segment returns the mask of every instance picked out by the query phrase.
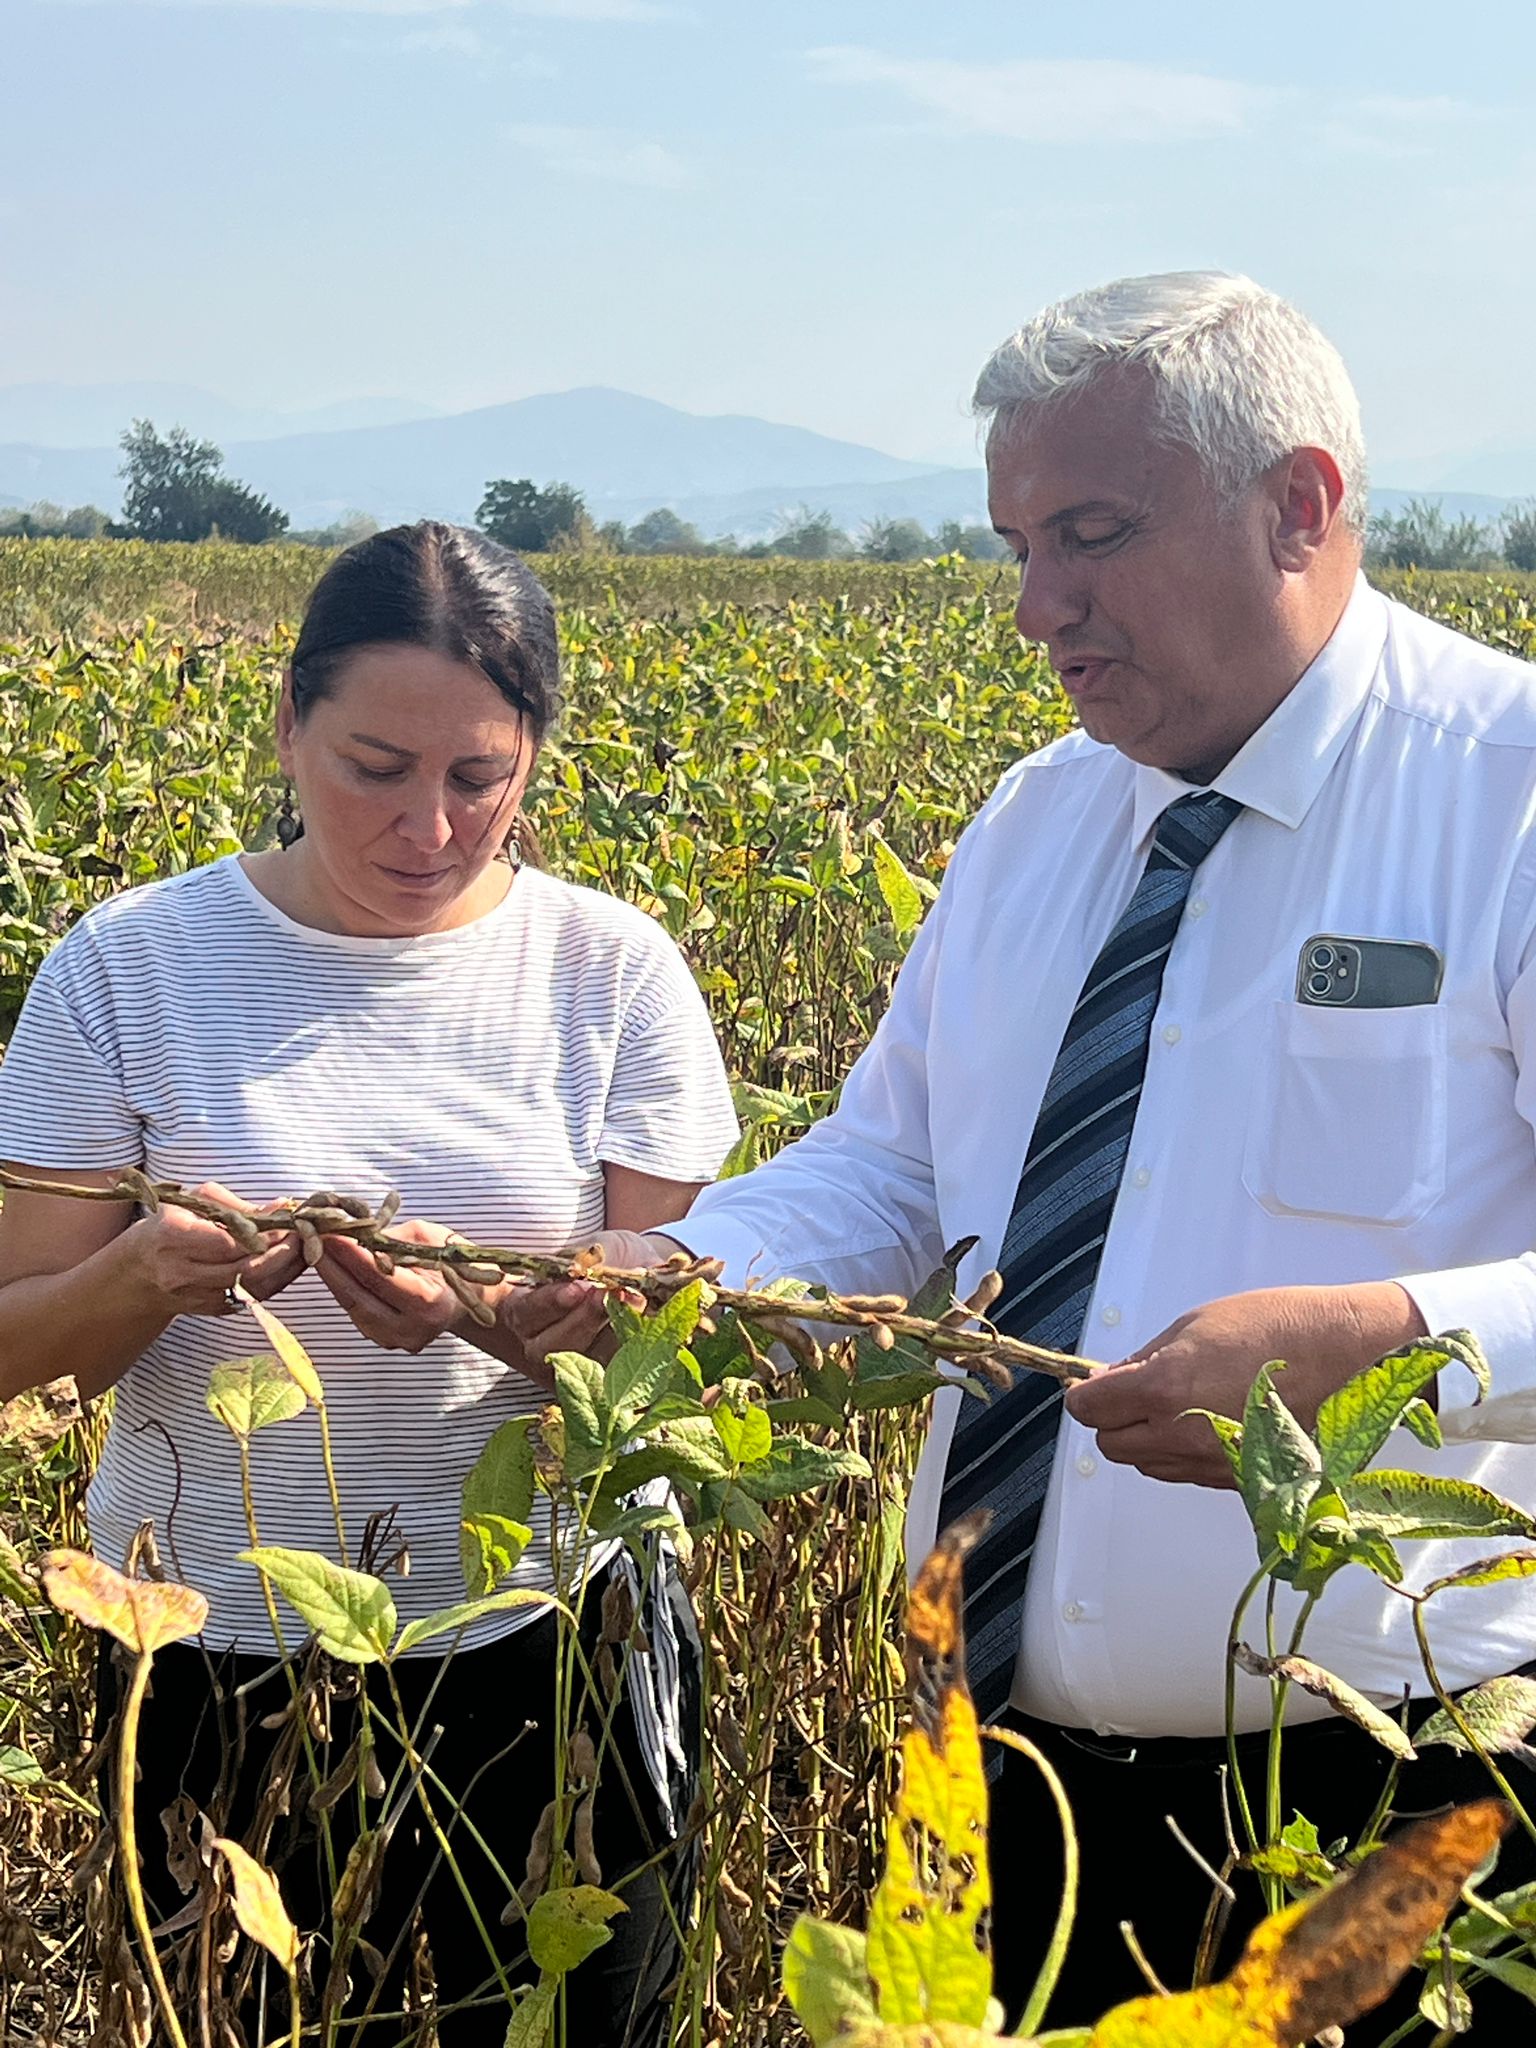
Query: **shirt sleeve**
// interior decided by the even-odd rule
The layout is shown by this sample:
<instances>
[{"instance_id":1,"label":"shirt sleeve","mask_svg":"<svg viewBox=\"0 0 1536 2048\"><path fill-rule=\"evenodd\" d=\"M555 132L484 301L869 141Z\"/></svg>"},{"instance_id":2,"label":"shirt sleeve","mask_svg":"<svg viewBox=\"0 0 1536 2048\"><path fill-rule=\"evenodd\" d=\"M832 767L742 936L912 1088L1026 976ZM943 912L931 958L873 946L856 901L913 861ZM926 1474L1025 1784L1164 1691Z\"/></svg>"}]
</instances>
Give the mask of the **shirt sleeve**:
<instances>
[{"instance_id":1,"label":"shirt sleeve","mask_svg":"<svg viewBox=\"0 0 1536 2048\"><path fill-rule=\"evenodd\" d=\"M836 1110L770 1162L703 1192L683 1224L667 1230L697 1255L722 1259L727 1285L757 1284L792 1276L840 1293L914 1292L939 1265L943 1252L936 1202L928 1106L927 1057L929 1022L958 857L898 976L892 1002L863 1055L849 1073Z\"/></svg>"},{"instance_id":2,"label":"shirt sleeve","mask_svg":"<svg viewBox=\"0 0 1536 2048\"><path fill-rule=\"evenodd\" d=\"M704 1000L679 950L659 931L660 948L647 966L624 1011L598 1146L602 1161L651 1175L683 1182L711 1181L739 1134L729 1083Z\"/></svg>"},{"instance_id":3,"label":"shirt sleeve","mask_svg":"<svg viewBox=\"0 0 1536 2048\"><path fill-rule=\"evenodd\" d=\"M89 930L77 926L45 960L33 983L0 1066L0 1156L24 1164L91 1170L142 1164L144 1156L143 1128L127 1094L120 1054L114 1038L109 978Z\"/></svg>"},{"instance_id":4,"label":"shirt sleeve","mask_svg":"<svg viewBox=\"0 0 1536 2048\"><path fill-rule=\"evenodd\" d=\"M1477 1403L1475 1385L1462 1368L1442 1377L1439 1392L1441 1430L1447 1440L1536 1443L1536 1252L1500 1261L1402 1277L1400 1281L1416 1304L1430 1333L1466 1328L1475 1335L1490 1365L1491 1395ZM1529 912L1520 965L1505 1005L1516 1072L1515 1106L1533 1133L1531 1171L1536 1174L1536 933Z\"/></svg>"}]
</instances>

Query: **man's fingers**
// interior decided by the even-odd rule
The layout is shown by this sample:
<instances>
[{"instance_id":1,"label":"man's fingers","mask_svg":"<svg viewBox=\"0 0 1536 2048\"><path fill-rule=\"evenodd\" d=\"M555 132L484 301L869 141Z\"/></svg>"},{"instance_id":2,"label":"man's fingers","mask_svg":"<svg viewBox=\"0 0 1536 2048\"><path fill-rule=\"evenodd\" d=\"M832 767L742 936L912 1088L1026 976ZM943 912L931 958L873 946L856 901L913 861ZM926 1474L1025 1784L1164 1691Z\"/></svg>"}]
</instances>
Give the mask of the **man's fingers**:
<instances>
[{"instance_id":1,"label":"man's fingers","mask_svg":"<svg viewBox=\"0 0 1536 2048\"><path fill-rule=\"evenodd\" d=\"M1140 1363L1130 1362L1095 1372L1090 1378L1076 1382L1068 1388L1064 1399L1067 1412L1084 1426L1099 1431L1120 1429L1146 1420L1150 1403L1149 1392L1143 1377L1145 1369Z\"/></svg>"}]
</instances>

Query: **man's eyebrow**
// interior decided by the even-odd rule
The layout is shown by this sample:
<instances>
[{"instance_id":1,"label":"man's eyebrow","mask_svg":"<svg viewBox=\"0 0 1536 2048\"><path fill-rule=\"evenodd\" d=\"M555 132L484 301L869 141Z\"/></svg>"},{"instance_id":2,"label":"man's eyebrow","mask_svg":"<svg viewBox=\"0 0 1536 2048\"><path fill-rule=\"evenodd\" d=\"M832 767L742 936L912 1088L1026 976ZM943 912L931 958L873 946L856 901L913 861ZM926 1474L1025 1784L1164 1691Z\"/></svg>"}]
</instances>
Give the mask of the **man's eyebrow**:
<instances>
[{"instance_id":1,"label":"man's eyebrow","mask_svg":"<svg viewBox=\"0 0 1536 2048\"><path fill-rule=\"evenodd\" d=\"M1099 499L1078 502L1052 513L1042 522L1045 527L1058 529L1085 518L1100 517L1123 518L1127 516L1124 506L1114 501ZM1022 540L1023 536L1016 529L994 522L993 530L1006 539Z\"/></svg>"},{"instance_id":2,"label":"man's eyebrow","mask_svg":"<svg viewBox=\"0 0 1536 2048\"><path fill-rule=\"evenodd\" d=\"M405 763L413 763L419 758L416 754L366 733L352 732L348 737L355 743L373 748ZM517 757L513 754L474 754L456 758L454 765L458 767L469 765L504 765Z\"/></svg>"}]
</instances>

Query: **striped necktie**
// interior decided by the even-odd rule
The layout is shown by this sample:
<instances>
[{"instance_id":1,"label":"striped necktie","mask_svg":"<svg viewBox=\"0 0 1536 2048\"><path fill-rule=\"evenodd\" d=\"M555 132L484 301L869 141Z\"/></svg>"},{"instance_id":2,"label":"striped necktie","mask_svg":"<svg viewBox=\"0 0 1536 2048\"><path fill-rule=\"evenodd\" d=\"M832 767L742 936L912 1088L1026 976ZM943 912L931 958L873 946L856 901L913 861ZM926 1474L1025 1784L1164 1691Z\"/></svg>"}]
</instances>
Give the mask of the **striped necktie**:
<instances>
[{"instance_id":1,"label":"striped necktie","mask_svg":"<svg viewBox=\"0 0 1536 2048\"><path fill-rule=\"evenodd\" d=\"M1164 972L1196 870L1243 807L1227 796L1206 791L1179 799L1162 815L1143 874L1124 912L1088 972L1047 1083L997 1263L1004 1285L990 1318L1005 1334L1055 1350L1077 1349L1130 1147ZM1025 1372L1007 1394L990 1402L964 1398L951 1445L941 1498L940 1528L978 1507L993 1513L986 1536L966 1561L967 1675L982 1719L994 1718L1007 1704L1019 1639L1025 1580L1039 1525L1059 1428L1063 1387L1047 1374Z\"/></svg>"}]
</instances>

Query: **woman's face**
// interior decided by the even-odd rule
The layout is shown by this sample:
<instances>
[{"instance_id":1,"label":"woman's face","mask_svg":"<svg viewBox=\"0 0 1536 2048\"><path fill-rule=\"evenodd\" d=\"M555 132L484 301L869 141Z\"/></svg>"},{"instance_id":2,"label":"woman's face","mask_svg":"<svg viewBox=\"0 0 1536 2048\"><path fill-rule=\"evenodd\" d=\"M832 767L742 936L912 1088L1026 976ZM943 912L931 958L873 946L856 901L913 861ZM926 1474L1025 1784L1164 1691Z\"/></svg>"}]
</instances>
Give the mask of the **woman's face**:
<instances>
[{"instance_id":1,"label":"woman's face","mask_svg":"<svg viewBox=\"0 0 1536 2048\"><path fill-rule=\"evenodd\" d=\"M297 720L289 684L285 684L278 719L278 758L296 790L305 833L289 856L302 865L304 890L327 925L359 936L403 936L462 925L486 913L505 891L505 870L491 866L504 845L536 755L537 745L520 715L477 668L442 654L409 646L381 645L356 649L339 670L330 693Z\"/></svg>"}]
</instances>

